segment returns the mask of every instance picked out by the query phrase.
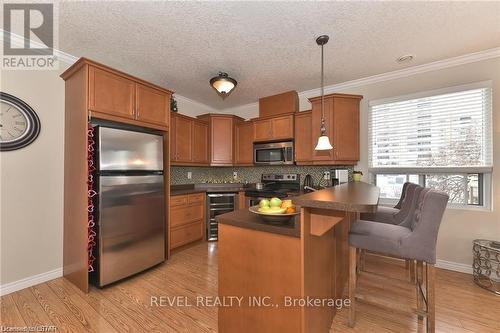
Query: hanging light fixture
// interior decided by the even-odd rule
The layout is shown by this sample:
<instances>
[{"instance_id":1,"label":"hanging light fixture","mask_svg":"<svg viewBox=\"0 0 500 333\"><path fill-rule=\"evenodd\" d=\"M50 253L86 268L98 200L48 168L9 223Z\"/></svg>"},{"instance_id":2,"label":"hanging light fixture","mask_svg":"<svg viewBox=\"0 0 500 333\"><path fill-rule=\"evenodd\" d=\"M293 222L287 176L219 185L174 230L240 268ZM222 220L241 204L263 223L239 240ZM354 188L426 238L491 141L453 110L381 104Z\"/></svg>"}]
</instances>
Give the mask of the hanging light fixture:
<instances>
[{"instance_id":1,"label":"hanging light fixture","mask_svg":"<svg viewBox=\"0 0 500 333\"><path fill-rule=\"evenodd\" d=\"M329 36L325 35L317 37L316 42L321 48L321 114L320 131L321 133L318 139L317 146L316 144L315 150L329 150L334 149L330 142L329 138L326 133L325 121L324 116L324 50L324 45L329 41Z\"/></svg>"},{"instance_id":2,"label":"hanging light fixture","mask_svg":"<svg viewBox=\"0 0 500 333\"><path fill-rule=\"evenodd\" d=\"M228 96L229 96L236 86L238 82L234 79L228 76L228 74L224 72L219 72L217 76L210 79L210 84L216 91L221 98L224 99Z\"/></svg>"}]
</instances>

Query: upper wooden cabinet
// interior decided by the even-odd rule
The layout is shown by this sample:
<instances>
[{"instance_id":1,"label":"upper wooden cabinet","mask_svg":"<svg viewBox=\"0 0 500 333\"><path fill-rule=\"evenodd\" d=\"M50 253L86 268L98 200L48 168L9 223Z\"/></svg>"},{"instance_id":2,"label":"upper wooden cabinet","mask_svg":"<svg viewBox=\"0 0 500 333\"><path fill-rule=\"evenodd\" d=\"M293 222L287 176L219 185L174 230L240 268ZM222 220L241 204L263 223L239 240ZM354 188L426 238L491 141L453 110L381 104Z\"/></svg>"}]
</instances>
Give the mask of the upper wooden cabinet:
<instances>
[{"instance_id":1,"label":"upper wooden cabinet","mask_svg":"<svg viewBox=\"0 0 500 333\"><path fill-rule=\"evenodd\" d=\"M208 124L201 121L195 120L193 124L193 159L192 159L194 163L207 164L209 163L209 146L208 137L209 139L208 130Z\"/></svg>"},{"instance_id":2,"label":"upper wooden cabinet","mask_svg":"<svg viewBox=\"0 0 500 333\"><path fill-rule=\"evenodd\" d=\"M179 114L173 113L171 117L172 122L171 127L171 160L172 164L183 165L209 165L208 152L208 124L200 120Z\"/></svg>"},{"instance_id":3,"label":"upper wooden cabinet","mask_svg":"<svg viewBox=\"0 0 500 333\"><path fill-rule=\"evenodd\" d=\"M302 162L308 162L312 160L313 143L312 138L312 111L302 111L304 112L299 112L294 115L295 119L295 160L297 163Z\"/></svg>"},{"instance_id":4,"label":"upper wooden cabinet","mask_svg":"<svg viewBox=\"0 0 500 333\"><path fill-rule=\"evenodd\" d=\"M358 95L336 94L324 95L324 114L326 130L334 149L326 151L315 151L314 147L320 134L321 106L321 97L310 98L312 106L311 119L311 131L312 135L310 144L311 150L311 160L312 164L356 164L359 159L359 106L362 96ZM296 137L296 147L306 145L304 138L299 137L298 142ZM300 158L307 158L307 153L303 150L298 153L303 154ZM307 161L297 160L301 164L309 164ZM299 126L304 130L306 125L301 123ZM307 117L305 116L301 121L307 121Z\"/></svg>"},{"instance_id":5,"label":"upper wooden cabinet","mask_svg":"<svg viewBox=\"0 0 500 333\"><path fill-rule=\"evenodd\" d=\"M134 98L135 94L135 82L128 79L105 70L90 66L89 69L89 94L88 98L89 104L89 110L99 112L111 115L134 119L135 115L135 102Z\"/></svg>"},{"instance_id":6,"label":"upper wooden cabinet","mask_svg":"<svg viewBox=\"0 0 500 333\"><path fill-rule=\"evenodd\" d=\"M235 126L244 120L237 116L221 114L208 114L204 115L198 116L199 119L208 122L209 134L209 145L210 149L209 160L210 165L215 166L232 166L235 161L235 153L234 140Z\"/></svg>"},{"instance_id":7,"label":"upper wooden cabinet","mask_svg":"<svg viewBox=\"0 0 500 333\"><path fill-rule=\"evenodd\" d=\"M235 146L236 150L235 155L235 165L253 165L253 152L254 130L254 122L246 121L247 122L242 122L236 125L235 130Z\"/></svg>"},{"instance_id":8,"label":"upper wooden cabinet","mask_svg":"<svg viewBox=\"0 0 500 333\"><path fill-rule=\"evenodd\" d=\"M299 111L299 100L298 95L296 91L290 91L279 94L262 98L259 99L259 117L277 116L283 114L287 114L297 112Z\"/></svg>"},{"instance_id":9,"label":"upper wooden cabinet","mask_svg":"<svg viewBox=\"0 0 500 333\"><path fill-rule=\"evenodd\" d=\"M187 163L192 162L193 154L193 120L188 117L180 115L172 115L171 142L171 158L172 162L181 162Z\"/></svg>"},{"instance_id":10,"label":"upper wooden cabinet","mask_svg":"<svg viewBox=\"0 0 500 333\"><path fill-rule=\"evenodd\" d=\"M290 139L294 139L294 114L289 114L289 115L267 118L259 118L253 120L254 124L254 139L256 142L263 141L273 141Z\"/></svg>"},{"instance_id":11,"label":"upper wooden cabinet","mask_svg":"<svg viewBox=\"0 0 500 333\"><path fill-rule=\"evenodd\" d=\"M142 121L160 125L168 125L170 109L170 95L159 90L142 84L136 83L136 120Z\"/></svg>"},{"instance_id":12,"label":"upper wooden cabinet","mask_svg":"<svg viewBox=\"0 0 500 333\"><path fill-rule=\"evenodd\" d=\"M93 118L103 119L140 126L164 130L169 127L171 91L98 63L85 58L81 58L60 76L67 80L78 72L86 78L88 91L86 89L87 107Z\"/></svg>"}]
</instances>

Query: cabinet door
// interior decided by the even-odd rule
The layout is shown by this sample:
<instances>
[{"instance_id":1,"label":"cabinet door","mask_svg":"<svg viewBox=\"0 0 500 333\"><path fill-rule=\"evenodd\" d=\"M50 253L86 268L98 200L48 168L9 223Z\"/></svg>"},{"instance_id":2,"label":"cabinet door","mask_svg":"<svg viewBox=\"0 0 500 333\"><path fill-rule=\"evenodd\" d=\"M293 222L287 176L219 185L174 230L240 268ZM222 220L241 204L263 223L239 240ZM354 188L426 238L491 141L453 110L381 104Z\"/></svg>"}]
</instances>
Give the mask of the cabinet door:
<instances>
[{"instance_id":1,"label":"cabinet door","mask_svg":"<svg viewBox=\"0 0 500 333\"><path fill-rule=\"evenodd\" d=\"M271 119L272 125L272 140L287 139L293 139L294 135L294 119L293 115L288 115L290 116L286 116L276 117Z\"/></svg>"},{"instance_id":2,"label":"cabinet door","mask_svg":"<svg viewBox=\"0 0 500 333\"><path fill-rule=\"evenodd\" d=\"M208 137L209 139L208 132L208 124L203 122L197 121L193 121L193 155L192 160L194 163L198 163L209 164L208 152L209 153Z\"/></svg>"},{"instance_id":3,"label":"cabinet door","mask_svg":"<svg viewBox=\"0 0 500 333\"><path fill-rule=\"evenodd\" d=\"M211 137L211 164L216 165L233 165L233 135L234 131L233 126L233 119L230 117L212 117L210 125Z\"/></svg>"},{"instance_id":4,"label":"cabinet door","mask_svg":"<svg viewBox=\"0 0 500 333\"><path fill-rule=\"evenodd\" d=\"M89 109L92 111L99 112L111 115L125 118L134 119L134 107L135 83L128 79L104 70L91 66L89 68Z\"/></svg>"},{"instance_id":5,"label":"cabinet door","mask_svg":"<svg viewBox=\"0 0 500 333\"><path fill-rule=\"evenodd\" d=\"M321 100L316 101L312 102L312 138L311 138L313 147L316 145L321 132L320 130L321 118ZM332 123L333 125L333 98L324 98L324 111L325 125L326 131L331 143L334 144L333 137L333 133L334 129ZM313 161L334 161L334 150L317 151L312 148L312 157Z\"/></svg>"},{"instance_id":6,"label":"cabinet door","mask_svg":"<svg viewBox=\"0 0 500 333\"><path fill-rule=\"evenodd\" d=\"M170 109L170 94L164 92L160 90L141 84L136 84L136 114L137 120L151 123L163 126L168 126Z\"/></svg>"},{"instance_id":7,"label":"cabinet door","mask_svg":"<svg viewBox=\"0 0 500 333\"><path fill-rule=\"evenodd\" d=\"M359 161L359 99L335 97L334 101L333 111L333 131L334 159L338 161Z\"/></svg>"},{"instance_id":8,"label":"cabinet door","mask_svg":"<svg viewBox=\"0 0 500 333\"><path fill-rule=\"evenodd\" d=\"M235 139L236 151L235 163L241 165L253 165L253 146L254 126L253 122L241 122L236 127Z\"/></svg>"},{"instance_id":9,"label":"cabinet door","mask_svg":"<svg viewBox=\"0 0 500 333\"><path fill-rule=\"evenodd\" d=\"M295 160L298 162L307 162L312 160L313 141L312 140L312 115L310 110L306 112L300 112L295 115Z\"/></svg>"},{"instance_id":10,"label":"cabinet door","mask_svg":"<svg viewBox=\"0 0 500 333\"><path fill-rule=\"evenodd\" d=\"M193 127L193 120L183 117L175 116L175 132L174 130L175 137L175 148L174 161L179 162L192 162L192 149Z\"/></svg>"},{"instance_id":11,"label":"cabinet door","mask_svg":"<svg viewBox=\"0 0 500 333\"><path fill-rule=\"evenodd\" d=\"M264 141L271 140L272 138L272 123L271 119L266 119L268 120L258 120L254 121L254 137L255 141Z\"/></svg>"}]
</instances>

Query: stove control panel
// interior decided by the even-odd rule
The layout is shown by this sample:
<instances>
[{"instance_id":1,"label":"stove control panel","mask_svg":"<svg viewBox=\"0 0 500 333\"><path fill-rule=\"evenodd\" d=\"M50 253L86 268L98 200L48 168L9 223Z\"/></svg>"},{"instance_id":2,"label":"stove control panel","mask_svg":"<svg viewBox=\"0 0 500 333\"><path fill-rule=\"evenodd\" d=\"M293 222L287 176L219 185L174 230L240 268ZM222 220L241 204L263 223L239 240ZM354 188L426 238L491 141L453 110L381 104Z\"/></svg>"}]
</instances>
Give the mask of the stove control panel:
<instances>
[{"instance_id":1,"label":"stove control panel","mask_svg":"<svg viewBox=\"0 0 500 333\"><path fill-rule=\"evenodd\" d=\"M265 181L298 181L300 176L298 175L300 174L262 174L262 180Z\"/></svg>"}]
</instances>

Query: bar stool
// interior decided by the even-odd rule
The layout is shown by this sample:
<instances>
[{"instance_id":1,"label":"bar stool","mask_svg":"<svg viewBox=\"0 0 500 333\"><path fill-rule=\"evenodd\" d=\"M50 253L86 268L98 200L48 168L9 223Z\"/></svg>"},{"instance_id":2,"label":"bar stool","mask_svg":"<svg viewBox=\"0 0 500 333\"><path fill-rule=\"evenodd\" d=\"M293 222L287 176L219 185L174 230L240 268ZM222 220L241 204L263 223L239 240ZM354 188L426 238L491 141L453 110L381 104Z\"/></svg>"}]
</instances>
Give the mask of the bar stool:
<instances>
[{"instance_id":1,"label":"bar stool","mask_svg":"<svg viewBox=\"0 0 500 333\"><path fill-rule=\"evenodd\" d=\"M408 182L403 185L403 192L400 201L395 207L399 207L399 209L387 207L378 207L376 214L361 214L361 220L365 220L370 221L404 226L409 227L411 222L413 213L416 207L418 197L423 187L413 183ZM408 273L409 280L414 282L415 276L415 263L409 260L405 260L405 267ZM366 256L365 250L360 250L360 264L358 268L360 271L364 270L365 254Z\"/></svg>"},{"instance_id":2,"label":"bar stool","mask_svg":"<svg viewBox=\"0 0 500 333\"><path fill-rule=\"evenodd\" d=\"M361 213L361 219L370 221L393 224L397 224L401 223L403 219L407 216L413 201L414 201L414 192L416 188L421 187L418 185L410 182L406 182L403 186L401 197L398 203L394 207L390 207L382 206L378 207L376 213Z\"/></svg>"},{"instance_id":3,"label":"bar stool","mask_svg":"<svg viewBox=\"0 0 500 333\"><path fill-rule=\"evenodd\" d=\"M349 311L349 326L353 328L355 321L355 297L364 298L356 294L356 254L357 248L386 254L390 256L417 261L417 271L415 285L417 300L417 314L420 321L425 315L427 332L435 332L435 307L434 298L435 276L434 265L436 261L436 244L439 228L449 197L448 195L442 192L426 188L421 190L417 200L417 206L411 218L409 226L396 225L359 220L353 223L349 235L349 297L351 304ZM387 306L387 304L378 303L372 299L369 303ZM425 283L425 295L424 292L424 281Z\"/></svg>"}]
</instances>

